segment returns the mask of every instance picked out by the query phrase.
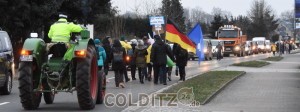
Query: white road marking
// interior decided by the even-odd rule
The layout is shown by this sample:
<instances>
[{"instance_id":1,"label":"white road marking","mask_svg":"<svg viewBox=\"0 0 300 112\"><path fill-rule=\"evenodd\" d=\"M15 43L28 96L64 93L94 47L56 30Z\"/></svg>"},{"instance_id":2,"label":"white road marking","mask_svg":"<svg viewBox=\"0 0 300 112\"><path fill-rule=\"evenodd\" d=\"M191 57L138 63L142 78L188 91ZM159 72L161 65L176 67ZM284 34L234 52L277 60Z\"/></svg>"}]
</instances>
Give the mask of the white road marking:
<instances>
[{"instance_id":1,"label":"white road marking","mask_svg":"<svg viewBox=\"0 0 300 112\"><path fill-rule=\"evenodd\" d=\"M3 105L10 103L11 102L2 102L4 103L0 103L0 106Z\"/></svg>"}]
</instances>

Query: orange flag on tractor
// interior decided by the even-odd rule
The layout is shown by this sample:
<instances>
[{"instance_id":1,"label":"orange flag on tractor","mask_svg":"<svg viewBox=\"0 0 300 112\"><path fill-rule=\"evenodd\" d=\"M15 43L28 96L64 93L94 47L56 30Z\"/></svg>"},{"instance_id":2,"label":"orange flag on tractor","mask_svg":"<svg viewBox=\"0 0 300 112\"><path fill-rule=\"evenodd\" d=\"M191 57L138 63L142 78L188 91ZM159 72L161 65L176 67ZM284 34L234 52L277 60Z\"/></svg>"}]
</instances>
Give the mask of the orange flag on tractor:
<instances>
[{"instance_id":1,"label":"orange flag on tractor","mask_svg":"<svg viewBox=\"0 0 300 112\"><path fill-rule=\"evenodd\" d=\"M166 40L167 40L171 42L179 44L181 47L189 51L190 52L196 53L194 52L196 52L196 48L194 43L184 34L183 34L171 20L168 20L166 26L166 38L165 36Z\"/></svg>"}]
</instances>

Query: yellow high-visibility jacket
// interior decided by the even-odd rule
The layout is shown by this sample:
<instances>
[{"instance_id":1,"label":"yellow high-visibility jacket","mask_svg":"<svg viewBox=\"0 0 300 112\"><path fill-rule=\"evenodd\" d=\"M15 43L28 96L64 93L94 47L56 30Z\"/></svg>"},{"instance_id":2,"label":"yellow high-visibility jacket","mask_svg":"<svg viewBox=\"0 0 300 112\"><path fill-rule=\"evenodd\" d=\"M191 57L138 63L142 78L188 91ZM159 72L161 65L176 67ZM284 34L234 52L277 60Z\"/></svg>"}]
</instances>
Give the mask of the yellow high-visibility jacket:
<instances>
[{"instance_id":1,"label":"yellow high-visibility jacket","mask_svg":"<svg viewBox=\"0 0 300 112\"><path fill-rule=\"evenodd\" d=\"M62 19L59 19L56 23L52 24L49 31L48 36L51 40L51 42L69 42L70 40L70 34L73 32L81 32L79 31L84 30L80 27L82 26L76 25L73 23L68 23L66 19L60 18Z\"/></svg>"},{"instance_id":2,"label":"yellow high-visibility jacket","mask_svg":"<svg viewBox=\"0 0 300 112\"><path fill-rule=\"evenodd\" d=\"M124 47L127 53L127 50L132 49L132 46L129 44L123 41L120 41L120 42L123 48Z\"/></svg>"},{"instance_id":3,"label":"yellow high-visibility jacket","mask_svg":"<svg viewBox=\"0 0 300 112\"><path fill-rule=\"evenodd\" d=\"M150 58L152 45L150 45L147 49L148 55L146 57L146 63L150 63Z\"/></svg>"}]
</instances>

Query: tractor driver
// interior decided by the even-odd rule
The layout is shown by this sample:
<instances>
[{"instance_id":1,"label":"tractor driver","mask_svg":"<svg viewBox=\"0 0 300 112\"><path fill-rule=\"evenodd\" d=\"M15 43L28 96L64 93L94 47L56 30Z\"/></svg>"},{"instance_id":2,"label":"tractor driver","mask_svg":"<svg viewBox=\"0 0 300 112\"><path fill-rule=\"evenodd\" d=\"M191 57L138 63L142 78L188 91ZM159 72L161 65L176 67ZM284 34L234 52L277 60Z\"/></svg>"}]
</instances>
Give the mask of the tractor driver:
<instances>
[{"instance_id":1,"label":"tractor driver","mask_svg":"<svg viewBox=\"0 0 300 112\"><path fill-rule=\"evenodd\" d=\"M70 38L70 34L73 32L81 32L81 30L83 30L81 26L67 21L67 15L61 14L59 14L59 20L53 24L51 26L49 31L48 36L51 40L52 43L63 42L67 44L68 48L65 54L64 55L63 60L66 62L70 62L73 56L74 45L70 44L72 45L69 44ZM46 48L50 48L52 46L51 44Z\"/></svg>"}]
</instances>

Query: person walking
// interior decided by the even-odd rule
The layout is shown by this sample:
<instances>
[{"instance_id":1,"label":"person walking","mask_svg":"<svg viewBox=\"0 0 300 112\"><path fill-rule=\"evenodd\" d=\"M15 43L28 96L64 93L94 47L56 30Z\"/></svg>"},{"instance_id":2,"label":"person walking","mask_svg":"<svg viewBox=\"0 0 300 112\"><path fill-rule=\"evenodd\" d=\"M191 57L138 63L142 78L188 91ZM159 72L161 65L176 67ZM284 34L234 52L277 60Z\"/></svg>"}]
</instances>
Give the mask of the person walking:
<instances>
[{"instance_id":1,"label":"person walking","mask_svg":"<svg viewBox=\"0 0 300 112\"><path fill-rule=\"evenodd\" d=\"M147 70L148 68L147 73L147 77L148 81L151 81L152 79L152 71L153 67L151 63L150 62L150 58L152 46L151 44L149 47L148 45L147 51L148 55L146 56Z\"/></svg>"},{"instance_id":2,"label":"person walking","mask_svg":"<svg viewBox=\"0 0 300 112\"><path fill-rule=\"evenodd\" d=\"M120 87L125 88L123 76L124 72L125 60L124 60L126 57L126 53L125 48L123 48L119 40L114 40L113 46L111 50L112 50L110 54L110 60L112 63L112 70L114 71L115 77L115 81L116 87Z\"/></svg>"},{"instance_id":3,"label":"person walking","mask_svg":"<svg viewBox=\"0 0 300 112\"><path fill-rule=\"evenodd\" d=\"M111 62L109 59L111 59L110 55L111 53L112 40L110 36L107 36L103 39L102 44L104 49L107 55L107 57L105 58L107 58L104 62L104 72L107 77L108 73L110 67L109 66ZM108 78L107 81L108 82L109 82Z\"/></svg>"},{"instance_id":4,"label":"person walking","mask_svg":"<svg viewBox=\"0 0 300 112\"><path fill-rule=\"evenodd\" d=\"M218 44L216 47L218 51L217 52L217 60L221 60L222 59L222 55L221 52L223 51L223 47L219 41Z\"/></svg>"},{"instance_id":5,"label":"person walking","mask_svg":"<svg viewBox=\"0 0 300 112\"><path fill-rule=\"evenodd\" d=\"M160 36L156 35L154 37L156 41L155 42L152 46L150 58L150 62L153 63L154 73L154 84L158 84L158 77L161 77L163 80L162 84L167 85L166 78L166 70L167 58L167 54L173 61L174 59L174 57L170 54L172 54L170 50L169 50L167 46L162 40Z\"/></svg>"},{"instance_id":6,"label":"person walking","mask_svg":"<svg viewBox=\"0 0 300 112\"><path fill-rule=\"evenodd\" d=\"M104 65L104 63L106 59L106 54L105 50L101 45L100 43L102 42L98 39L95 39L94 42L98 51L99 58L98 61L98 70L101 71Z\"/></svg>"},{"instance_id":7,"label":"person walking","mask_svg":"<svg viewBox=\"0 0 300 112\"><path fill-rule=\"evenodd\" d=\"M141 83L143 84L144 83L144 79L147 75L147 69L146 56L148 55L147 50L147 46L145 46L143 41L142 40L138 40L138 45L137 45L135 50L134 52L134 56L136 60L136 65L138 69L138 71L140 82Z\"/></svg>"},{"instance_id":8,"label":"person walking","mask_svg":"<svg viewBox=\"0 0 300 112\"><path fill-rule=\"evenodd\" d=\"M122 47L125 48L126 54L128 50L132 49L131 45L127 43L126 39L125 41L125 36L121 36L120 42ZM125 63L124 70L125 68L124 75L126 77L124 77L126 81L126 82L130 81L130 77L129 79L127 71L127 66Z\"/></svg>"},{"instance_id":9,"label":"person walking","mask_svg":"<svg viewBox=\"0 0 300 112\"><path fill-rule=\"evenodd\" d=\"M187 66L188 56L188 52L187 50L182 48L180 45L175 43L174 45L174 49L172 50L174 50L175 58L176 66L178 66L179 70L180 79L181 81L185 81L186 74L185 70L185 66Z\"/></svg>"},{"instance_id":10,"label":"person walking","mask_svg":"<svg viewBox=\"0 0 300 112\"><path fill-rule=\"evenodd\" d=\"M169 77L167 77L169 81L171 81L171 77L172 71L173 66L169 66L167 63L167 71L166 71L168 76ZM168 47L168 50L172 51L172 49L170 45L166 46ZM172 54L173 56L173 52L171 52Z\"/></svg>"},{"instance_id":11,"label":"person walking","mask_svg":"<svg viewBox=\"0 0 300 112\"><path fill-rule=\"evenodd\" d=\"M136 61L134 60L136 60L134 56L135 47L137 46L137 40L135 39L133 39L129 42L131 42L132 49L128 50L128 52L127 53L130 58L130 62L129 63L131 74L132 80L136 80L135 73L136 75Z\"/></svg>"},{"instance_id":12,"label":"person walking","mask_svg":"<svg viewBox=\"0 0 300 112\"><path fill-rule=\"evenodd\" d=\"M272 44L271 49L273 53L273 56L275 56L275 53L277 49L275 44Z\"/></svg>"}]
</instances>

